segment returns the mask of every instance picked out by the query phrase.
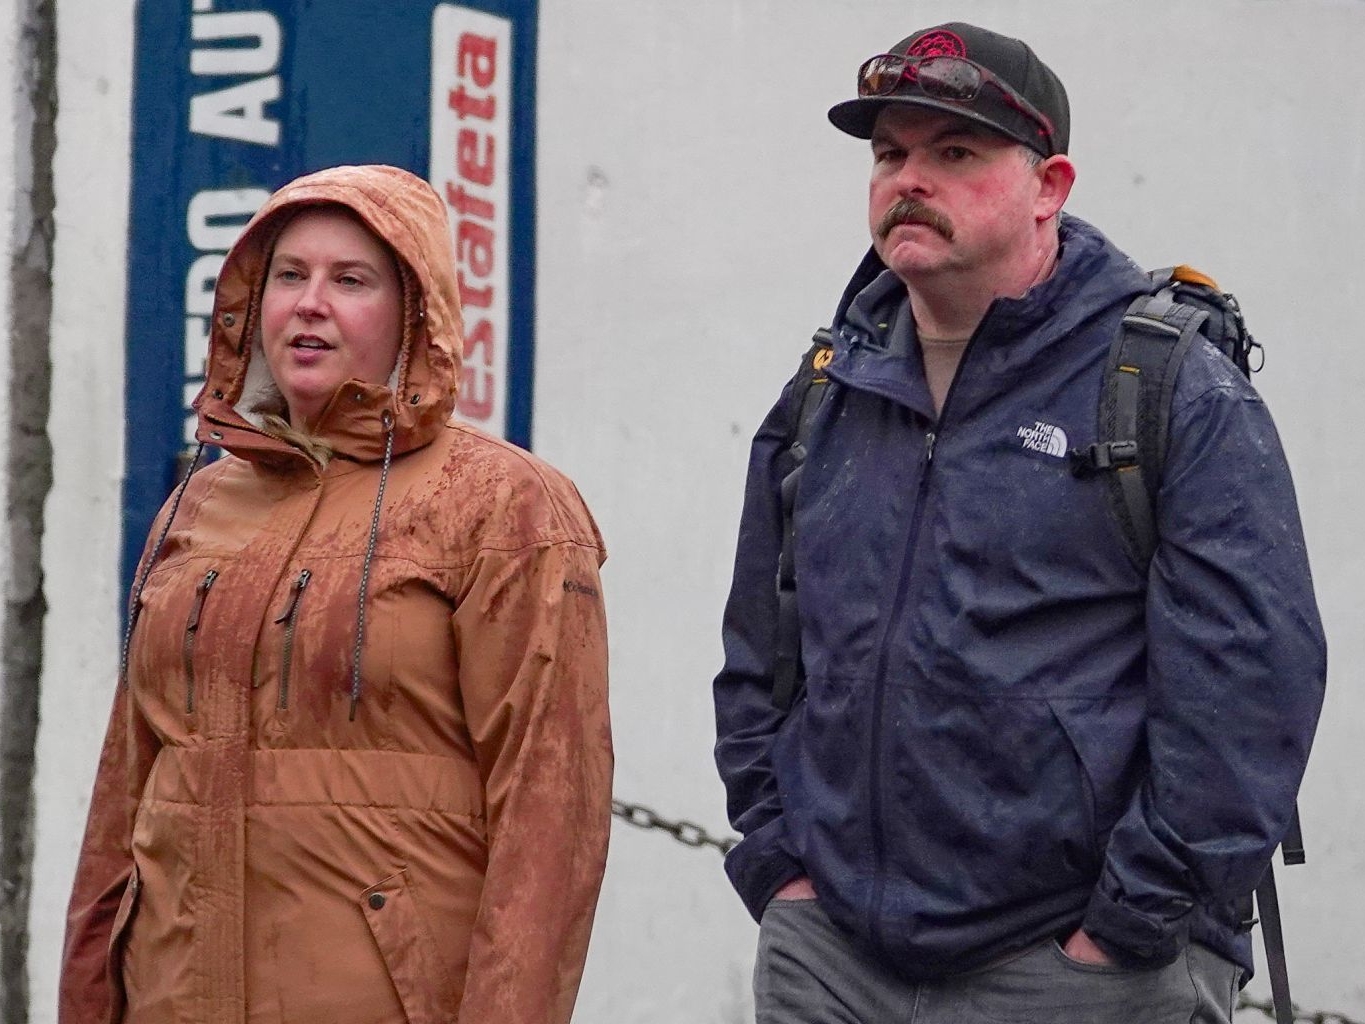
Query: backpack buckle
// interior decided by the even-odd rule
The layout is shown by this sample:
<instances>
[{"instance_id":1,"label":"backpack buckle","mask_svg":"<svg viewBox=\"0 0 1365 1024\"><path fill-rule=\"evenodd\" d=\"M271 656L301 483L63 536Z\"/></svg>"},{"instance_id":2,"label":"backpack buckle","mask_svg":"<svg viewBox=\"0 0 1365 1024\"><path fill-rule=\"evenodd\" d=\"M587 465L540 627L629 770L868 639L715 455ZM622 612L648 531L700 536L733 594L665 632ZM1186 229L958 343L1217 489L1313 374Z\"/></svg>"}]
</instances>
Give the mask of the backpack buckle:
<instances>
[{"instance_id":1,"label":"backpack buckle","mask_svg":"<svg viewBox=\"0 0 1365 1024\"><path fill-rule=\"evenodd\" d=\"M1073 474L1079 477L1084 477L1107 471L1138 465L1138 446L1135 440L1117 441L1094 443L1084 447L1073 449L1068 453Z\"/></svg>"}]
</instances>

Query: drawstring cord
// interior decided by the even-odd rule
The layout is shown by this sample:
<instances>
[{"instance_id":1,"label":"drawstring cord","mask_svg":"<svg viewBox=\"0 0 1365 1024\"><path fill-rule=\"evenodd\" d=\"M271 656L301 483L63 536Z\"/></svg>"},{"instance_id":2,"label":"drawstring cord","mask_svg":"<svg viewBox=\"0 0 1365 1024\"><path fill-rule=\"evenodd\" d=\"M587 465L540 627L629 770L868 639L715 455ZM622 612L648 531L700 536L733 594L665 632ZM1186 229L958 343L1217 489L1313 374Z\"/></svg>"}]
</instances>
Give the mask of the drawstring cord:
<instances>
[{"instance_id":1,"label":"drawstring cord","mask_svg":"<svg viewBox=\"0 0 1365 1024\"><path fill-rule=\"evenodd\" d=\"M190 479L198 466L207 445L201 441L180 483L176 489L169 513L149 556L140 574L130 600L121 653L119 680L122 687L127 681L128 667L131 639L141 608L141 596L158 555L164 543Z\"/></svg>"},{"instance_id":2,"label":"drawstring cord","mask_svg":"<svg viewBox=\"0 0 1365 1024\"><path fill-rule=\"evenodd\" d=\"M382 415L382 420L385 431L385 448L379 484L374 506L367 547L362 569L359 589L356 634L353 656L349 721L354 722L361 691L361 659L366 623L366 606L370 571L377 540L382 503L392 458L394 439L394 417L391 410L385 409Z\"/></svg>"},{"instance_id":3,"label":"drawstring cord","mask_svg":"<svg viewBox=\"0 0 1365 1024\"><path fill-rule=\"evenodd\" d=\"M394 441L394 416L387 408L381 417L385 431L385 450L359 587L356 636L353 655L349 720L354 722L361 691L361 660L366 624L366 609L370 572L376 546L383 499L392 458ZM121 652L119 680L121 686L127 682L131 640L141 610L141 596L171 527L190 479L201 461L206 444L200 442L186 472L176 490L165 522L139 576L130 599Z\"/></svg>"}]
</instances>

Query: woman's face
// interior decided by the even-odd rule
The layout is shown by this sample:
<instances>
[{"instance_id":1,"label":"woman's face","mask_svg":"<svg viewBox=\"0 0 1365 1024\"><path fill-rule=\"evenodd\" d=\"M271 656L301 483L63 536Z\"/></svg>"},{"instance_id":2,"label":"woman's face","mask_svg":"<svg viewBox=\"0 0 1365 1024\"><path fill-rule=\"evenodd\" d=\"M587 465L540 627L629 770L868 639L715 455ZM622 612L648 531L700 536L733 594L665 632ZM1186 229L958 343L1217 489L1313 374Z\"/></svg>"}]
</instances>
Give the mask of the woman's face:
<instances>
[{"instance_id":1,"label":"woman's face","mask_svg":"<svg viewBox=\"0 0 1365 1024\"><path fill-rule=\"evenodd\" d=\"M286 402L291 424L302 429L314 423L341 383L354 379L373 384L386 383L395 365L401 341L402 287L390 251L350 213L334 208L308 209L294 217L279 236L268 268L262 303L262 339L266 361Z\"/></svg>"}]
</instances>

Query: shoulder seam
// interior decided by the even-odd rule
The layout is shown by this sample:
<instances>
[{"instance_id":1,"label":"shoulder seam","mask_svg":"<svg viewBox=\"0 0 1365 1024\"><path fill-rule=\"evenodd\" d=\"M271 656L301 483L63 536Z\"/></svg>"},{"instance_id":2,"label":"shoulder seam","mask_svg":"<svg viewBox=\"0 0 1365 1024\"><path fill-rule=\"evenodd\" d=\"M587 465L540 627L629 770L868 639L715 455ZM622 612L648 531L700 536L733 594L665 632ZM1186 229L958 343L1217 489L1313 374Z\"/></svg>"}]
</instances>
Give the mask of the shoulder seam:
<instances>
[{"instance_id":1,"label":"shoulder seam","mask_svg":"<svg viewBox=\"0 0 1365 1024\"><path fill-rule=\"evenodd\" d=\"M555 524L566 540L572 541L574 532L568 527L572 520L554 486L551 476L567 481L567 476L531 452L507 440L487 433L467 423L453 419L447 421L446 427L473 438L484 441L517 457L538 479L553 510Z\"/></svg>"}]
</instances>

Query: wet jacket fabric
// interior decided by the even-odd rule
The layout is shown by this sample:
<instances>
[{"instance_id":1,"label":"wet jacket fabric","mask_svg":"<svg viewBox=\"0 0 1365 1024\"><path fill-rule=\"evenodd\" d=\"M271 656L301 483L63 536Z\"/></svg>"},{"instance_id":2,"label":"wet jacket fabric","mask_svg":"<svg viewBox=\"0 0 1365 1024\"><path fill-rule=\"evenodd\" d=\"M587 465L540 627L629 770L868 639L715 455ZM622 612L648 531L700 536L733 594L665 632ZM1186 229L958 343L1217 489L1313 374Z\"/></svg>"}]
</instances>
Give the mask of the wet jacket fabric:
<instances>
[{"instance_id":1,"label":"wet jacket fabric","mask_svg":"<svg viewBox=\"0 0 1365 1024\"><path fill-rule=\"evenodd\" d=\"M906 290L870 253L837 312L829 388L813 423L793 521L805 690L785 715L771 704L784 449L793 427L790 386L755 435L724 636L725 664L714 685L718 724L717 760L741 841L726 860L730 877L756 919L783 882L808 874L827 913L864 947L907 976L922 980L966 970L1082 925L1118 958L1138 965L1170 962L1193 939L1251 968L1243 904L1287 828L1323 697L1326 656L1290 477L1266 406L1233 366L1209 345L1191 350L1177 377L1171 441L1156 510L1161 541L1149 568L1126 555L1101 477L1074 477L1065 453L1094 442L1104 362L1126 304L1148 286L1144 274L1089 225L1064 216L1058 270L1021 299L996 300L973 336L937 419L909 327L888 331Z\"/></svg>"},{"instance_id":2,"label":"wet jacket fabric","mask_svg":"<svg viewBox=\"0 0 1365 1024\"><path fill-rule=\"evenodd\" d=\"M230 1022L425 1024L454 1021L562 1024L570 1019L603 870L610 818L610 756L600 536L572 483L533 456L451 418L461 356L460 309L443 206L425 182L393 168L343 168L322 172L281 189L251 223L222 269L197 435L230 453L192 476L172 514L170 502L151 531L121 684L104 746L70 909L59 1000L64 1024ZM405 293L404 341L392 386L350 382L339 387L316 430L337 452L323 469L243 413L265 363L255 337L261 286L271 246L289 212L319 201L348 205L398 254Z\"/></svg>"}]
</instances>

